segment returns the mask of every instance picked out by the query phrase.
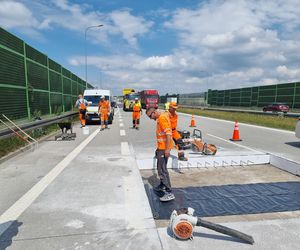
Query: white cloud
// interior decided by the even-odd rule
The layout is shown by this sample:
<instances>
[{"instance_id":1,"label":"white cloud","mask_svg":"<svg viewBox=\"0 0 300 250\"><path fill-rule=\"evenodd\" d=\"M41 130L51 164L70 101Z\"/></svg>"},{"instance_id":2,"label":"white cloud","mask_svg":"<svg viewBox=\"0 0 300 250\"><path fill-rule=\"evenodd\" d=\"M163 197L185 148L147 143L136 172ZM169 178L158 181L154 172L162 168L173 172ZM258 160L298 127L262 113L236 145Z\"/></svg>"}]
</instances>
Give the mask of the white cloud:
<instances>
[{"instance_id":1,"label":"white cloud","mask_svg":"<svg viewBox=\"0 0 300 250\"><path fill-rule=\"evenodd\" d=\"M188 78L184 81L189 84L193 84L198 83L202 81L202 79L197 77L190 77L192 78Z\"/></svg>"},{"instance_id":2,"label":"white cloud","mask_svg":"<svg viewBox=\"0 0 300 250\"><path fill-rule=\"evenodd\" d=\"M151 57L147 58L136 65L136 68L139 69L149 70L153 69L160 70L169 70L176 67L172 56L153 56Z\"/></svg>"},{"instance_id":3,"label":"white cloud","mask_svg":"<svg viewBox=\"0 0 300 250\"><path fill-rule=\"evenodd\" d=\"M38 24L38 21L33 17L33 13L23 4L19 2L7 0L5 0L0 2L0 24L5 28L13 28L17 27L20 28L24 27L31 28L37 28Z\"/></svg>"},{"instance_id":4,"label":"white cloud","mask_svg":"<svg viewBox=\"0 0 300 250\"><path fill-rule=\"evenodd\" d=\"M288 69L285 65L281 65L276 68L276 72L280 75L285 76L291 79L300 78L300 68L296 69Z\"/></svg>"},{"instance_id":5,"label":"white cloud","mask_svg":"<svg viewBox=\"0 0 300 250\"><path fill-rule=\"evenodd\" d=\"M133 16L128 9L126 10L113 11L109 13L102 13L96 10L93 10L93 6L86 4L73 4L66 0L54 0L50 2L43 2L23 0L25 4L15 1L3 0L0 5L0 22L3 27L8 28L15 28L22 27L34 29L38 32L38 30L62 28L73 31L76 31L78 35L82 36L84 33L87 27L101 24L105 25L99 31L94 30L88 30L87 35L87 40L93 42L98 42L105 43L107 47L111 44L109 36L121 36L131 48L138 48L138 43L137 39L147 33L153 24L153 22L145 20L142 16ZM33 12L25 6L28 5L34 10L34 15Z\"/></svg>"},{"instance_id":6,"label":"white cloud","mask_svg":"<svg viewBox=\"0 0 300 250\"><path fill-rule=\"evenodd\" d=\"M136 47L137 47L137 36L143 35L144 34L148 32L150 28L153 24L153 22L148 21L148 22L142 17L140 17L132 16L129 11L114 11L109 15L111 20L123 37L131 46Z\"/></svg>"}]
</instances>

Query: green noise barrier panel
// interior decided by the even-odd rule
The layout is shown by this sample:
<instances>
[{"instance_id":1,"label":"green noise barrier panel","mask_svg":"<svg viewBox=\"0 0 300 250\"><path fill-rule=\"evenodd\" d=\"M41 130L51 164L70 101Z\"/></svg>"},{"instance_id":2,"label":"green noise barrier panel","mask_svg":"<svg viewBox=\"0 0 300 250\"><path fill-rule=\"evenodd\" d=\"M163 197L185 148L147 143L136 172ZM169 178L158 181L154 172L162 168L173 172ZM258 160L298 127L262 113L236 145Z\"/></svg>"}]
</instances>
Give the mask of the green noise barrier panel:
<instances>
[{"instance_id":1,"label":"green noise barrier panel","mask_svg":"<svg viewBox=\"0 0 300 250\"><path fill-rule=\"evenodd\" d=\"M50 110L49 109L49 95L47 92L33 91L29 91L29 102L31 114L34 117L38 117L42 115L49 114Z\"/></svg>"},{"instance_id":2,"label":"green noise barrier panel","mask_svg":"<svg viewBox=\"0 0 300 250\"><path fill-rule=\"evenodd\" d=\"M220 90L208 90L208 104L212 105L221 106L229 106L252 107L262 107L269 104L276 102L288 104L292 109L300 109L300 82L293 82L291 83L285 83L273 85L243 88L238 89Z\"/></svg>"},{"instance_id":3,"label":"green noise barrier panel","mask_svg":"<svg viewBox=\"0 0 300 250\"><path fill-rule=\"evenodd\" d=\"M76 104L74 103L72 103L72 96L66 95L63 96L64 100L64 107L65 111L69 111L72 110L72 105Z\"/></svg>"},{"instance_id":4,"label":"green noise barrier panel","mask_svg":"<svg viewBox=\"0 0 300 250\"><path fill-rule=\"evenodd\" d=\"M63 77L63 93L66 94L71 94L71 89L72 85L71 84L71 80L65 77Z\"/></svg>"},{"instance_id":5,"label":"green noise barrier panel","mask_svg":"<svg viewBox=\"0 0 300 250\"><path fill-rule=\"evenodd\" d=\"M26 85L25 74L25 70L24 59L21 55L15 54L0 47L0 84L5 84L10 85L21 86L25 87Z\"/></svg>"},{"instance_id":6,"label":"green noise barrier panel","mask_svg":"<svg viewBox=\"0 0 300 250\"><path fill-rule=\"evenodd\" d=\"M29 84L30 88L37 89L48 90L48 69L45 67L43 67L35 63L29 62L27 62L27 68L28 86Z\"/></svg>"},{"instance_id":7,"label":"green noise barrier panel","mask_svg":"<svg viewBox=\"0 0 300 250\"><path fill-rule=\"evenodd\" d=\"M24 114L27 114L26 89L18 89L6 87L1 87L0 85L0 91L2 98L0 98L0 102L1 114L4 114L12 119L19 119L24 118Z\"/></svg>"},{"instance_id":8,"label":"green noise barrier panel","mask_svg":"<svg viewBox=\"0 0 300 250\"><path fill-rule=\"evenodd\" d=\"M43 53L32 47L11 33L0 27L0 86L1 96L4 97L0 102L0 115L4 114L13 119L31 119L42 115L57 114L64 112L71 111L79 93L83 93L85 89L86 83L82 79L53 60ZM91 90L94 87L90 84L86 84Z\"/></svg>"},{"instance_id":9,"label":"green noise barrier panel","mask_svg":"<svg viewBox=\"0 0 300 250\"><path fill-rule=\"evenodd\" d=\"M53 71L50 71L49 73L50 87L50 91L53 92L58 92L62 93L62 79L61 74L57 73Z\"/></svg>"},{"instance_id":10,"label":"green noise barrier panel","mask_svg":"<svg viewBox=\"0 0 300 250\"><path fill-rule=\"evenodd\" d=\"M59 114L63 112L63 96L60 94L54 94L52 93L50 97L51 107L52 113L57 114Z\"/></svg>"}]
</instances>

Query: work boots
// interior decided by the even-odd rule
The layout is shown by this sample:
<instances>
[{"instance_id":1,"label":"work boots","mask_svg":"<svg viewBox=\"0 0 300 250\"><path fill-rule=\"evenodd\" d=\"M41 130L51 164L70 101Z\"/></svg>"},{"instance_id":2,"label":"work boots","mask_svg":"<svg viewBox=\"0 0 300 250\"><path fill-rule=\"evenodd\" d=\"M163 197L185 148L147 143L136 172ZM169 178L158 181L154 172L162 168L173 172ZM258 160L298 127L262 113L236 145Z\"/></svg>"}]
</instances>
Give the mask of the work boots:
<instances>
[{"instance_id":1,"label":"work boots","mask_svg":"<svg viewBox=\"0 0 300 250\"><path fill-rule=\"evenodd\" d=\"M181 161L188 161L188 159L184 156L184 152L180 152L179 154L178 152L178 160Z\"/></svg>"}]
</instances>

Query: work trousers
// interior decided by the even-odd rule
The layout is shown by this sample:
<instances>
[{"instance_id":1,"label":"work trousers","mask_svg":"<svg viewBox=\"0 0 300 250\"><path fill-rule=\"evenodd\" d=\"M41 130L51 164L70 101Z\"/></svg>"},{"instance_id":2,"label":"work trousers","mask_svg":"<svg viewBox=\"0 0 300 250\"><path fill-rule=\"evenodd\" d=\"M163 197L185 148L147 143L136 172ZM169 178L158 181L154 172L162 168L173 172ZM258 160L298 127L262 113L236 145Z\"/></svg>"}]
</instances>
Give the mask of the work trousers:
<instances>
[{"instance_id":1,"label":"work trousers","mask_svg":"<svg viewBox=\"0 0 300 250\"><path fill-rule=\"evenodd\" d=\"M171 192L171 184L169 174L167 167L168 157L165 157L164 152L165 154L165 150L156 149L157 165L157 167L158 175L160 179L161 185L165 186L167 192Z\"/></svg>"},{"instance_id":2,"label":"work trousers","mask_svg":"<svg viewBox=\"0 0 300 250\"><path fill-rule=\"evenodd\" d=\"M80 109L79 112L79 119L81 123L82 126L85 126L86 122L85 118L87 117L85 117L86 113L86 109Z\"/></svg>"}]
</instances>

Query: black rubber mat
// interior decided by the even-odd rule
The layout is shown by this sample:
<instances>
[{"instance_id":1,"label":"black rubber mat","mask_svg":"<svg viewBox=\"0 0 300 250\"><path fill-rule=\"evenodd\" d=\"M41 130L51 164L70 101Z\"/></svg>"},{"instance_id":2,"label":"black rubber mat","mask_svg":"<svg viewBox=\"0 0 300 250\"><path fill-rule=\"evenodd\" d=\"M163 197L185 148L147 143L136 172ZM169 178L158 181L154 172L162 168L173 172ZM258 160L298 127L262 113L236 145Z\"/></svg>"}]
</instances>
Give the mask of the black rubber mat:
<instances>
[{"instance_id":1,"label":"black rubber mat","mask_svg":"<svg viewBox=\"0 0 300 250\"><path fill-rule=\"evenodd\" d=\"M235 185L214 186L198 187L174 188L173 189L176 199L172 201L163 203L159 201L159 197L154 193L152 188L147 182L145 185L147 193L153 213L155 219L169 219L171 212L175 209L186 207L191 207L195 209L195 215L200 217L219 216L232 215L253 214L274 212L293 211L300 210L300 182L277 182L275 183L266 183Z\"/></svg>"}]
</instances>

